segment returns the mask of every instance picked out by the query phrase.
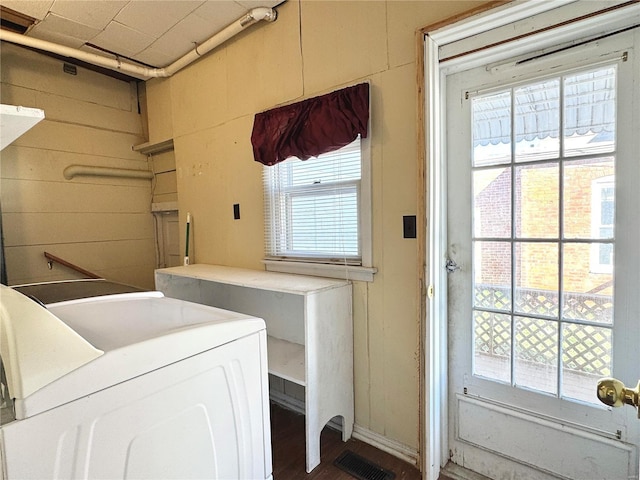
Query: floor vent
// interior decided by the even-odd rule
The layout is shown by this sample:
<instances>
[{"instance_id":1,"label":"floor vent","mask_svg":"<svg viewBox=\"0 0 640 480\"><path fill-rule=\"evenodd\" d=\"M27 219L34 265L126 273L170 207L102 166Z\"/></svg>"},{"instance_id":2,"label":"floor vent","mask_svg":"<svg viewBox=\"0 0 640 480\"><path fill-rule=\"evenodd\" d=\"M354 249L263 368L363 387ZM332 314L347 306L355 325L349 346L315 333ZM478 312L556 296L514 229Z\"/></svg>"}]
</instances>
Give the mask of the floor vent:
<instances>
[{"instance_id":1,"label":"floor vent","mask_svg":"<svg viewBox=\"0 0 640 480\"><path fill-rule=\"evenodd\" d=\"M360 480L392 480L396 477L394 473L381 467L358 455L346 449L334 462L334 465Z\"/></svg>"}]
</instances>

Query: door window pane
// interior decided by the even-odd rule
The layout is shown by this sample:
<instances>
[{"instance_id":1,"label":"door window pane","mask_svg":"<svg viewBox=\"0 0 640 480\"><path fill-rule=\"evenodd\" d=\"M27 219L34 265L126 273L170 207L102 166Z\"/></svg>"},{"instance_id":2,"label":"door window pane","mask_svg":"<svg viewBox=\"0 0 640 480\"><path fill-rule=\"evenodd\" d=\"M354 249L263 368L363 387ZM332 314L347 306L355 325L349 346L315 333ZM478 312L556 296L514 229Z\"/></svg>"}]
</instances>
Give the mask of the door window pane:
<instances>
[{"instance_id":1,"label":"door window pane","mask_svg":"<svg viewBox=\"0 0 640 480\"><path fill-rule=\"evenodd\" d=\"M564 134L565 156L573 156L604 153L613 151L615 147L616 129L616 66L612 66L568 76L564 78Z\"/></svg>"},{"instance_id":2,"label":"door window pane","mask_svg":"<svg viewBox=\"0 0 640 480\"><path fill-rule=\"evenodd\" d=\"M519 166L515 168L515 188L516 192L515 199L515 212L516 238L530 239L535 238L558 238L559 234L559 166L557 162Z\"/></svg>"},{"instance_id":3,"label":"door window pane","mask_svg":"<svg viewBox=\"0 0 640 480\"><path fill-rule=\"evenodd\" d=\"M494 238L511 238L511 168L493 168L473 171L473 186L474 190L473 201L473 213L474 233L475 237Z\"/></svg>"},{"instance_id":4,"label":"door window pane","mask_svg":"<svg viewBox=\"0 0 640 480\"><path fill-rule=\"evenodd\" d=\"M564 185L564 198L563 213L564 237L568 239L596 239L613 238L612 228L615 215L615 181L614 170L615 166L613 157L568 161L564 163L563 179ZM608 230L600 230L602 226L610 228Z\"/></svg>"},{"instance_id":5,"label":"door window pane","mask_svg":"<svg viewBox=\"0 0 640 480\"><path fill-rule=\"evenodd\" d=\"M518 313L548 317L557 317L559 308L558 283L558 243L529 243L517 243L515 247L515 283L514 310Z\"/></svg>"},{"instance_id":6,"label":"door window pane","mask_svg":"<svg viewBox=\"0 0 640 480\"><path fill-rule=\"evenodd\" d=\"M510 382L511 378L511 321L509 315L487 312L476 312L474 322L474 365L473 370L474 374L503 382Z\"/></svg>"},{"instance_id":7,"label":"door window pane","mask_svg":"<svg viewBox=\"0 0 640 480\"><path fill-rule=\"evenodd\" d=\"M474 245L474 289L475 293L474 306L478 308L507 311L511 311L511 242L476 241Z\"/></svg>"},{"instance_id":8,"label":"door window pane","mask_svg":"<svg viewBox=\"0 0 640 480\"><path fill-rule=\"evenodd\" d=\"M613 244L600 244L568 243L563 246L563 319L580 320L612 325L613 321L613 299L614 285L612 273L601 273L590 271L590 259L592 248L606 246L613 248Z\"/></svg>"},{"instance_id":9,"label":"door window pane","mask_svg":"<svg viewBox=\"0 0 640 480\"><path fill-rule=\"evenodd\" d=\"M563 328L563 344L562 365L563 370L562 383L562 389L565 396L593 403L596 395L598 379L611 376L612 352L611 329L586 325L566 324Z\"/></svg>"},{"instance_id":10,"label":"door window pane","mask_svg":"<svg viewBox=\"0 0 640 480\"><path fill-rule=\"evenodd\" d=\"M560 111L559 107L560 87L560 82L558 78L527 85L516 89L514 93L516 111L515 116L515 158L517 162L531 161L558 157L560 148Z\"/></svg>"},{"instance_id":11,"label":"door window pane","mask_svg":"<svg viewBox=\"0 0 640 480\"><path fill-rule=\"evenodd\" d=\"M558 343L558 326L556 322L520 317L515 318L515 385L550 393L557 393Z\"/></svg>"},{"instance_id":12,"label":"door window pane","mask_svg":"<svg viewBox=\"0 0 640 480\"><path fill-rule=\"evenodd\" d=\"M502 93L472 98L473 151L473 166L493 165L503 163L509 163L511 159L511 92L507 91Z\"/></svg>"}]
</instances>

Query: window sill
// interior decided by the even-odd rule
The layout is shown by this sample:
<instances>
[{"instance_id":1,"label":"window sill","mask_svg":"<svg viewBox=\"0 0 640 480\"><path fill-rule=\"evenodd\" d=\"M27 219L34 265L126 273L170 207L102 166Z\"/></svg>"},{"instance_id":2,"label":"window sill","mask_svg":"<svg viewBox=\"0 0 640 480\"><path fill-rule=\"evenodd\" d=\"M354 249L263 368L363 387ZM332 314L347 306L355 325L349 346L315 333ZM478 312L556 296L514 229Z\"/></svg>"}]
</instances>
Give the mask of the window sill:
<instances>
[{"instance_id":1,"label":"window sill","mask_svg":"<svg viewBox=\"0 0 640 480\"><path fill-rule=\"evenodd\" d=\"M298 274L359 281L372 282L374 279L374 275L378 268L370 267L330 264L307 263L275 260L268 260L263 260L267 271Z\"/></svg>"}]
</instances>

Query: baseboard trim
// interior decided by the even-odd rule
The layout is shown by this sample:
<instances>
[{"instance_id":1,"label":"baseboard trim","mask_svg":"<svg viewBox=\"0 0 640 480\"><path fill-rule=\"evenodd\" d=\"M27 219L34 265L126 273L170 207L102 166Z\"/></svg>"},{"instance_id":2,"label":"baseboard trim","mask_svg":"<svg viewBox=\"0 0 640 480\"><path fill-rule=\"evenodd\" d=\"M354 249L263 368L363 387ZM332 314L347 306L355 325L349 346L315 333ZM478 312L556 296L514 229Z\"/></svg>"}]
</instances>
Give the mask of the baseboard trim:
<instances>
[{"instance_id":1,"label":"baseboard trim","mask_svg":"<svg viewBox=\"0 0 640 480\"><path fill-rule=\"evenodd\" d=\"M355 423L352 436L356 439L364 442L413 465L418 467L419 457L417 450L356 424ZM300 414L305 414L304 401L300 400L277 391L270 391L270 399L276 404ZM341 432L342 428L341 422L331 420L327 425L332 428Z\"/></svg>"},{"instance_id":2,"label":"baseboard trim","mask_svg":"<svg viewBox=\"0 0 640 480\"><path fill-rule=\"evenodd\" d=\"M271 401L285 408L304 415L305 411L304 405L304 401L295 398L278 391L270 390L269 395Z\"/></svg>"},{"instance_id":3,"label":"baseboard trim","mask_svg":"<svg viewBox=\"0 0 640 480\"><path fill-rule=\"evenodd\" d=\"M377 448L405 461L410 464L417 467L419 462L418 451L400 442L396 441L356 424L353 431L353 437Z\"/></svg>"}]
</instances>

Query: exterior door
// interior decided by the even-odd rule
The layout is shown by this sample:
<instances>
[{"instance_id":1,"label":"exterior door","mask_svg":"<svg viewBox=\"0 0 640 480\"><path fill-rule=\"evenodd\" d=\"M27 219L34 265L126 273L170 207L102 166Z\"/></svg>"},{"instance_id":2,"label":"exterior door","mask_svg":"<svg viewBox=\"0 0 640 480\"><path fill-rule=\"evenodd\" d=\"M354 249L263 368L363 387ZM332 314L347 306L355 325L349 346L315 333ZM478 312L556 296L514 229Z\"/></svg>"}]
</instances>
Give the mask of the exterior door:
<instances>
[{"instance_id":1,"label":"exterior door","mask_svg":"<svg viewBox=\"0 0 640 480\"><path fill-rule=\"evenodd\" d=\"M450 75L445 80L447 104L446 143L447 152L448 256L453 262L449 276L449 445L451 462L496 479L638 479L639 420L634 409L605 407L597 398L597 379L615 375L628 385L635 385L640 377L640 247L640 150L638 33L634 30L553 54L521 62L508 61Z\"/></svg>"}]
</instances>

